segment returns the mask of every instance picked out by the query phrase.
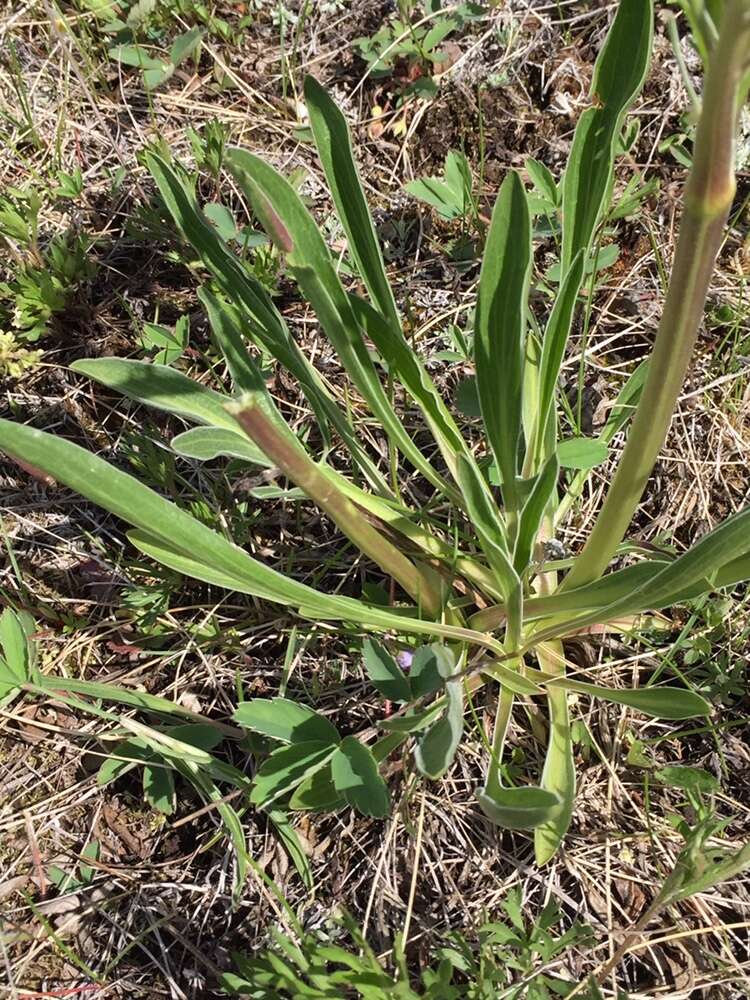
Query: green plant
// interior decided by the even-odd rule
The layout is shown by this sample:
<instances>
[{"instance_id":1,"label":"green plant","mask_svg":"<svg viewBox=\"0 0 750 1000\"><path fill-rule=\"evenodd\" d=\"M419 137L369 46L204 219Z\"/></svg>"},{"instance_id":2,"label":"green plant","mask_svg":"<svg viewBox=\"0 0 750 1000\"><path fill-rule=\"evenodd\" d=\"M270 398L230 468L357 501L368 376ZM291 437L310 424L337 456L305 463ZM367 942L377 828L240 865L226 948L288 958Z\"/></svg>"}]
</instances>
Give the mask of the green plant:
<instances>
[{"instance_id":1,"label":"green plant","mask_svg":"<svg viewBox=\"0 0 750 1000\"><path fill-rule=\"evenodd\" d=\"M228 129L226 125L216 118L206 123L200 132L192 128L188 128L187 133L191 146L196 164L199 168L204 169L209 173L216 184L219 180L223 165L223 159L228 137Z\"/></svg>"},{"instance_id":2,"label":"green plant","mask_svg":"<svg viewBox=\"0 0 750 1000\"><path fill-rule=\"evenodd\" d=\"M443 10L440 0L424 0L423 4L415 0L399 0L397 16L385 20L374 36L356 38L355 43L368 66L368 72L376 77L390 74L399 60L406 63L406 78L409 82L403 96L415 94L423 95L433 93L436 86L431 76L449 61L441 47L451 35L471 21L486 16L486 10L477 3L467 2L451 5L450 9Z\"/></svg>"},{"instance_id":3,"label":"green plant","mask_svg":"<svg viewBox=\"0 0 750 1000\"><path fill-rule=\"evenodd\" d=\"M155 351L153 359L155 363L170 365L179 359L187 347L189 330L189 320L188 316L182 316L177 321L173 330L156 323L144 323L140 338L141 346L148 351Z\"/></svg>"},{"instance_id":4,"label":"green plant","mask_svg":"<svg viewBox=\"0 0 750 1000\"><path fill-rule=\"evenodd\" d=\"M654 16L650 0L622 0L595 68L592 106L580 117L562 184L560 287L541 339L526 324L533 244L527 197L519 175L510 171L496 199L482 266L474 327L476 379L487 445L475 454L404 333L353 159L345 119L320 85L308 77L304 92L315 142L350 249L370 301L345 291L320 231L293 186L262 160L239 149L227 150L224 160L275 245L392 451L421 475L432 496L421 507L408 500L367 451L350 412L344 412L298 346L267 293L201 214L191 187L166 159L151 151L146 158L168 211L202 262L209 280L200 297L234 382L234 398L213 392L170 367L117 359L76 362L73 369L137 399L199 425L171 442L177 453L202 460L224 455L276 469L320 507L394 588L394 604L323 592L273 569L135 479L68 441L14 422L0 421L0 448L29 466L41 469L130 523L129 539L141 552L174 570L214 585L296 609L305 617L382 634L411 649L422 636L445 647L437 694L400 686L405 704L385 725L395 746L416 734L416 766L432 778L446 771L459 742L466 704L482 684L498 685L497 713L487 775L476 799L489 819L504 827L535 830L536 858L543 864L555 853L569 825L576 789L567 694L572 691L630 707L649 715L675 720L710 714L710 703L691 690L669 685L606 687L567 674L563 640L585 629L627 630L639 615L750 578L750 508L730 517L677 559L653 554L607 573L613 558L633 550L622 542L666 433L687 368L734 190L733 141L750 39L750 1L727 0L718 41L709 62L694 159L664 313L647 371L634 374L611 426L630 426L624 453L586 546L574 559L554 562L553 523L570 505L570 495L560 497L556 385L584 275L609 205L615 157L625 113L646 77ZM290 744L268 758L289 765L280 783L254 786L255 804L279 802L340 761L342 778L335 790L357 805L378 785L369 751L329 738L298 741L294 732ZM317 424L323 454L311 454L276 408L245 338L273 357L299 382ZM510 784L501 759L517 699L529 710L535 735L549 739L540 785ZM368 341L420 411L436 445L433 452L416 443L381 383ZM326 460L334 442L348 453L354 474L346 476ZM379 644L380 668L397 684L398 662ZM239 716L260 729L253 701L239 705ZM528 700L546 697L549 724ZM500 485L501 504L487 477L490 464Z\"/></svg>"},{"instance_id":5,"label":"green plant","mask_svg":"<svg viewBox=\"0 0 750 1000\"><path fill-rule=\"evenodd\" d=\"M622 959L630 950L638 947L649 924L676 903L699 893L705 892L722 882L740 875L750 867L750 842L736 849L711 843L729 824L732 820L717 818L713 794L719 790L719 782L703 769L686 766L666 766L656 772L656 777L661 783L683 792L693 818L689 822L677 814L669 819L685 842L671 869L666 875L656 896L635 925L629 930L613 954L589 979L588 988L599 986L604 983ZM582 984L568 995L584 1000L582 991L586 987Z\"/></svg>"},{"instance_id":6,"label":"green plant","mask_svg":"<svg viewBox=\"0 0 750 1000\"><path fill-rule=\"evenodd\" d=\"M476 217L477 209L472 190L472 178L470 164L463 153L451 149L446 156L443 177L425 177L409 182L405 186L406 191L435 208L439 215L447 220L462 218L471 213Z\"/></svg>"},{"instance_id":7,"label":"green plant","mask_svg":"<svg viewBox=\"0 0 750 1000\"><path fill-rule=\"evenodd\" d=\"M535 970L572 947L585 947L590 940L590 930L576 921L565 933L555 934L553 929L561 918L555 903L549 903L536 922L530 925L522 916L520 892L511 889L502 905L510 921L486 923L479 927L473 940L456 931L446 936L445 943L435 948L417 986L412 986L400 939L396 940L392 955L393 972L378 958L353 919L345 913L323 930L305 932L294 918L295 939L272 927L272 947L252 957L233 955L236 972L223 974L221 984L228 993L266 1000L304 997L335 1000L344 996L355 996L370 1000L516 1000L546 1000L567 995L574 983ZM588 992L581 1000L595 1000L596 995ZM348 937L354 947L346 947L343 937Z\"/></svg>"},{"instance_id":8,"label":"green plant","mask_svg":"<svg viewBox=\"0 0 750 1000\"><path fill-rule=\"evenodd\" d=\"M0 282L0 319L5 311L5 326L14 328L16 338L22 342L35 342L45 333L53 316L63 313L68 306L72 294L80 284L90 279L95 272L95 265L89 254L90 241L80 235L68 232L54 237L43 247L39 238L39 215L43 205L42 195L35 189L7 188L0 198L0 240L13 257L12 277L6 282ZM56 192L60 197L76 197L72 184L77 183L77 176L60 174L58 178L62 185ZM64 178L69 182L66 188Z\"/></svg>"},{"instance_id":9,"label":"green plant","mask_svg":"<svg viewBox=\"0 0 750 1000\"><path fill-rule=\"evenodd\" d=\"M234 807L230 799L240 794L247 798L253 785L249 777L218 754L224 744L240 742L244 732L191 711L168 699L108 684L59 675L45 675L40 668L33 618L25 612L17 613L7 606L0 616L0 708L20 697L50 698L116 727L108 734L122 737L114 749L106 749L97 779L104 786L136 767L142 767L143 798L155 809L167 815L174 810L176 791L175 777L184 780L204 802L216 809L224 831L233 846L236 859L234 898L240 898L250 867L263 877L248 851L241 819L248 806ZM313 887L309 861L284 812L272 809L267 814L307 888ZM109 703L133 709L150 718L148 724L102 707ZM227 797L217 784L229 785L235 794ZM85 878L83 867L79 868L78 881ZM68 886L75 876L67 875Z\"/></svg>"},{"instance_id":10,"label":"green plant","mask_svg":"<svg viewBox=\"0 0 750 1000\"><path fill-rule=\"evenodd\" d=\"M189 57L197 57L204 31L199 28L194 28L178 35L170 45L168 57L162 58L152 56L144 45L134 42L120 44L110 49L110 57L123 65L135 67L141 70L145 89L151 90L166 82L174 73L178 66Z\"/></svg>"},{"instance_id":11,"label":"green plant","mask_svg":"<svg viewBox=\"0 0 750 1000\"><path fill-rule=\"evenodd\" d=\"M26 371L35 367L41 359L42 352L38 350L30 350L20 345L13 333L0 331L0 377L18 378Z\"/></svg>"},{"instance_id":12,"label":"green plant","mask_svg":"<svg viewBox=\"0 0 750 1000\"><path fill-rule=\"evenodd\" d=\"M60 893L77 890L91 884L94 877L94 869L86 861L98 861L100 856L100 843L96 840L91 840L82 848L79 858L72 871L65 870L56 865L48 866L47 875Z\"/></svg>"}]
</instances>

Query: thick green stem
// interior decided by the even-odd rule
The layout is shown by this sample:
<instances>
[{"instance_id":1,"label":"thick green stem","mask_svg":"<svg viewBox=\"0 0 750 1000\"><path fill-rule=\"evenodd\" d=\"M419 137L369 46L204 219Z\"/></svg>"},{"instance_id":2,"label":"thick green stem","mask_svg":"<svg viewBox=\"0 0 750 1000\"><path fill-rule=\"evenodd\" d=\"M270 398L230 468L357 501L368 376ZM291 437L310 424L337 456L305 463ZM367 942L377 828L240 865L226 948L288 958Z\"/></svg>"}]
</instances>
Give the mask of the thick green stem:
<instances>
[{"instance_id":1,"label":"thick green stem","mask_svg":"<svg viewBox=\"0 0 750 1000\"><path fill-rule=\"evenodd\" d=\"M384 536L314 462L290 432L270 419L252 396L248 395L228 408L245 432L284 475L301 489L327 514L359 549L399 583L410 596L432 617L441 615L442 603L439 588Z\"/></svg>"},{"instance_id":2,"label":"thick green stem","mask_svg":"<svg viewBox=\"0 0 750 1000\"><path fill-rule=\"evenodd\" d=\"M620 462L601 511L589 539L561 587L567 590L600 578L624 536L642 496L657 457L665 440L690 361L703 313L712 272L735 191L735 138L738 104L750 49L750 0L727 0L719 37L706 73L702 112L697 129L693 164L685 191L685 205L669 288L644 388Z\"/></svg>"}]
</instances>

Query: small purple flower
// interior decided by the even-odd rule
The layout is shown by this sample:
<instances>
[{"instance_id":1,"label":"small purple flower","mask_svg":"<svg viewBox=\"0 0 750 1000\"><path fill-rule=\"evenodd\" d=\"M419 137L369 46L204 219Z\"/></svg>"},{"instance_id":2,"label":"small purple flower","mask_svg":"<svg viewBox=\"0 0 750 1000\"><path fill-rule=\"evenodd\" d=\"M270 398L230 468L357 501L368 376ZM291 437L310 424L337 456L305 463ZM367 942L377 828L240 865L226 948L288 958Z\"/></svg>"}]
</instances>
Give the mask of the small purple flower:
<instances>
[{"instance_id":1,"label":"small purple flower","mask_svg":"<svg viewBox=\"0 0 750 1000\"><path fill-rule=\"evenodd\" d=\"M414 654L408 650L401 650L396 657L396 661L405 673L408 673L411 668Z\"/></svg>"}]
</instances>

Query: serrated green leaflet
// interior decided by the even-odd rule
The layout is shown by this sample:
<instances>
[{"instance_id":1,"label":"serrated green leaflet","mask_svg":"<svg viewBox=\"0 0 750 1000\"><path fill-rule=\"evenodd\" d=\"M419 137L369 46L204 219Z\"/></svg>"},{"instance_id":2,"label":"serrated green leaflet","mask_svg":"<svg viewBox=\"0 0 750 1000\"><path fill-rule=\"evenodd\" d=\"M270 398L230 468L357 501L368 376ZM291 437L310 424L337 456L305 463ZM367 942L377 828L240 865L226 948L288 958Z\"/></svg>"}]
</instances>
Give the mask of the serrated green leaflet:
<instances>
[{"instance_id":1,"label":"serrated green leaflet","mask_svg":"<svg viewBox=\"0 0 750 1000\"><path fill-rule=\"evenodd\" d=\"M334 785L331 773L331 764L328 763L301 782L292 794L289 801L289 808L293 810L308 811L335 811L347 804Z\"/></svg>"},{"instance_id":2,"label":"serrated green leaflet","mask_svg":"<svg viewBox=\"0 0 750 1000\"><path fill-rule=\"evenodd\" d=\"M263 763L254 778L250 801L259 806L266 808L283 795L290 791L311 774L329 761L335 752L335 747L327 742L310 741L291 744L274 751Z\"/></svg>"}]
</instances>

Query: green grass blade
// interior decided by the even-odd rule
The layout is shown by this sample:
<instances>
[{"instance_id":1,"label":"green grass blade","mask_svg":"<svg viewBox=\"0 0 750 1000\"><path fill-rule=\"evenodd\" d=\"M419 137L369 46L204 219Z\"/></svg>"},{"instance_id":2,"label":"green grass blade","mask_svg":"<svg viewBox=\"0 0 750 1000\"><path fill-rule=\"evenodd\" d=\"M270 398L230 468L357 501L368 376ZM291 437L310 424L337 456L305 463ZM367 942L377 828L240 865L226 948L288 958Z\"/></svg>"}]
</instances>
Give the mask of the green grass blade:
<instances>
[{"instance_id":1,"label":"green grass blade","mask_svg":"<svg viewBox=\"0 0 750 1000\"><path fill-rule=\"evenodd\" d=\"M227 164L269 234L286 254L287 263L301 290L314 309L324 330L348 374L391 441L425 478L456 503L460 503L460 497L427 461L395 412L381 384L347 295L342 286L327 247L314 220L299 196L287 180L261 159L241 150L233 149L227 153Z\"/></svg>"},{"instance_id":2,"label":"green grass blade","mask_svg":"<svg viewBox=\"0 0 750 1000\"><path fill-rule=\"evenodd\" d=\"M237 870L232 895L234 902L238 903L244 887L248 869L251 861L247 848L247 843L241 820L237 812L230 803L226 802L222 792L205 772L187 762L178 762L176 766L186 779L199 789L206 801L214 804L221 819L225 830L234 848L237 861Z\"/></svg>"},{"instance_id":3,"label":"green grass blade","mask_svg":"<svg viewBox=\"0 0 750 1000\"><path fill-rule=\"evenodd\" d=\"M293 862L299 874L306 889L311 892L314 887L314 878L308 854L303 846L301 841L286 813L280 810L271 810L267 814L279 838Z\"/></svg>"},{"instance_id":4,"label":"green grass blade","mask_svg":"<svg viewBox=\"0 0 750 1000\"><path fill-rule=\"evenodd\" d=\"M598 436L598 440L605 444L610 444L614 437L632 418L641 395L648 370L648 361L644 361L633 371L619 392L602 429ZM590 470L583 470L576 473L570 482L563 497L554 514L555 525L563 522L569 510L580 493L591 474Z\"/></svg>"},{"instance_id":5,"label":"green grass blade","mask_svg":"<svg viewBox=\"0 0 750 1000\"><path fill-rule=\"evenodd\" d=\"M357 320L391 370L419 406L440 450L444 460L452 475L456 477L456 464L458 455L462 455L469 461L474 462L473 456L454 419L421 361L405 339L400 329L389 325L378 312L360 298L350 295L349 300Z\"/></svg>"},{"instance_id":6,"label":"green grass blade","mask_svg":"<svg viewBox=\"0 0 750 1000\"><path fill-rule=\"evenodd\" d=\"M353 157L349 129L343 114L320 84L310 75L304 80L304 95L316 146L338 215L347 237L349 249L367 289L380 314L394 331L400 331L401 326L392 290L388 281L378 240Z\"/></svg>"},{"instance_id":7,"label":"green grass blade","mask_svg":"<svg viewBox=\"0 0 750 1000\"><path fill-rule=\"evenodd\" d=\"M198 297L206 312L215 340L225 359L234 384L234 389L237 394L256 391L267 392L264 378L258 366L247 350L243 339L240 313L234 306L222 301L206 287L198 289Z\"/></svg>"},{"instance_id":8,"label":"green grass blade","mask_svg":"<svg viewBox=\"0 0 750 1000\"><path fill-rule=\"evenodd\" d=\"M173 716L204 724L209 724L219 731L225 731L228 727L195 713L168 699L147 693L119 687L115 684L63 677L58 675L46 675L42 674L35 679L34 686L47 694L56 691L64 692L69 691L87 696L99 701L120 703L148 712L169 717ZM232 726L233 735L238 735L240 731L235 731Z\"/></svg>"},{"instance_id":9,"label":"green grass blade","mask_svg":"<svg viewBox=\"0 0 750 1000\"><path fill-rule=\"evenodd\" d=\"M530 215L522 182L516 172L510 172L501 187L493 212L481 270L475 324L476 379L482 415L488 439L501 474L503 495L507 507L514 509L518 507L516 481L522 414L522 390L527 299L532 255Z\"/></svg>"}]
</instances>

